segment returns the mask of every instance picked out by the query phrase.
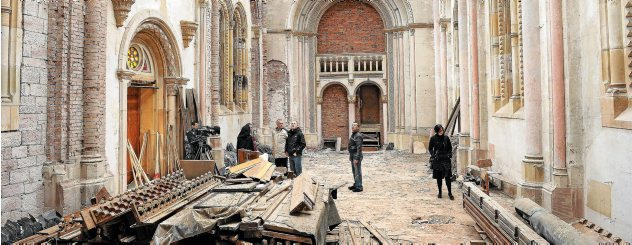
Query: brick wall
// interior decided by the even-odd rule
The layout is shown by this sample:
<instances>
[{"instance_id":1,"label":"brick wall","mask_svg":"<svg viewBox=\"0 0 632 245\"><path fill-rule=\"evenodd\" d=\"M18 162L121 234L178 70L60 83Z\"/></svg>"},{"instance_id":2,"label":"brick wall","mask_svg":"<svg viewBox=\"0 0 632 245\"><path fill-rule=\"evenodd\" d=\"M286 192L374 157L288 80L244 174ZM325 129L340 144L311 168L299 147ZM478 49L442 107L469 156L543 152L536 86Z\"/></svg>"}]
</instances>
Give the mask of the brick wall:
<instances>
[{"instance_id":1,"label":"brick wall","mask_svg":"<svg viewBox=\"0 0 632 245\"><path fill-rule=\"evenodd\" d=\"M2 202L2 225L8 220L15 220L26 216L30 213L35 215L43 210L43 193L42 166L46 160L45 153L46 118L47 94L47 49L48 5L47 1L22 1L23 25L23 41L20 88L21 92L21 99L19 109L19 129L15 131L2 133L2 186L1 190Z\"/></svg>"},{"instance_id":2,"label":"brick wall","mask_svg":"<svg viewBox=\"0 0 632 245\"><path fill-rule=\"evenodd\" d=\"M264 127L271 127L277 119L281 118L287 120L289 119L289 73L287 67L283 62L275 60L267 62L264 66L263 73L264 89L263 87L264 94L262 102L263 104L263 117ZM301 122L299 122L300 125L305 125Z\"/></svg>"},{"instance_id":3,"label":"brick wall","mask_svg":"<svg viewBox=\"0 0 632 245\"><path fill-rule=\"evenodd\" d=\"M368 4L358 1L347 0L336 4L327 10L320 20L318 28L318 37L317 52L321 54L360 53L380 53L385 52L385 45L384 24L378 12Z\"/></svg>"},{"instance_id":4,"label":"brick wall","mask_svg":"<svg viewBox=\"0 0 632 245\"><path fill-rule=\"evenodd\" d=\"M341 137L342 143L342 147L346 148L349 135L349 124L348 126L349 119L348 102L346 89L338 84L327 87L323 93L322 104L322 134L323 138L332 138Z\"/></svg>"}]
</instances>

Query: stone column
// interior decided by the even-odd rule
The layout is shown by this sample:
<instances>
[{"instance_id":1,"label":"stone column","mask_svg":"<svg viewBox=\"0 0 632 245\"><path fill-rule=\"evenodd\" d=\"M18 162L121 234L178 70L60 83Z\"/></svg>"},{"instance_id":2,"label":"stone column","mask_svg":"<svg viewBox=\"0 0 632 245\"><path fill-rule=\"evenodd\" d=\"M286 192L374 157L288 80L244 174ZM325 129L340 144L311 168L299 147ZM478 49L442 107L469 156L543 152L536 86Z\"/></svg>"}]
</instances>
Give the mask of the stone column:
<instances>
[{"instance_id":1,"label":"stone column","mask_svg":"<svg viewBox=\"0 0 632 245\"><path fill-rule=\"evenodd\" d=\"M613 95L625 96L626 88L625 80L624 41L623 35L625 31L623 24L623 17L622 15L624 11L621 10L622 6L621 0L612 0L608 1L605 1L605 7L607 14L607 25L608 37L607 42L608 46L609 68L610 80L608 86L607 92ZM551 9L551 18L556 17L557 13L553 13ZM551 7L553 7L554 3L551 3Z\"/></svg>"},{"instance_id":2,"label":"stone column","mask_svg":"<svg viewBox=\"0 0 632 245\"><path fill-rule=\"evenodd\" d=\"M349 136L352 132L352 130L351 126L354 121L355 123L355 108L356 96L354 95L348 95L348 106L349 114L348 112L349 118L349 123L348 121L349 131Z\"/></svg>"},{"instance_id":3,"label":"stone column","mask_svg":"<svg viewBox=\"0 0 632 245\"><path fill-rule=\"evenodd\" d=\"M212 90L211 97L211 125L219 125L219 113L220 109L219 100L220 96L219 92L220 84L220 55L219 39L224 37L220 37L219 24L219 11L220 7L218 2L216 1L212 3L211 10L211 59L211 86Z\"/></svg>"},{"instance_id":4,"label":"stone column","mask_svg":"<svg viewBox=\"0 0 632 245\"><path fill-rule=\"evenodd\" d=\"M127 114L128 110L127 105L127 100L128 88L134 73L130 71L120 70L116 73L119 80L119 143L118 148L119 152L118 161L119 163L117 167L118 171L118 174L115 178L116 185L118 189L116 193L121 193L127 190L127 145L128 141L127 134Z\"/></svg>"},{"instance_id":5,"label":"stone column","mask_svg":"<svg viewBox=\"0 0 632 245\"><path fill-rule=\"evenodd\" d=\"M524 104L526 132L526 154L523 160L523 182L519 183L518 196L530 198L540 204L542 203L542 199L541 186L544 179L542 147L542 119L541 75L540 68L541 64L540 49L539 5L539 1L523 1L523 32L528 34L523 37L524 75L525 92Z\"/></svg>"},{"instance_id":6,"label":"stone column","mask_svg":"<svg viewBox=\"0 0 632 245\"><path fill-rule=\"evenodd\" d=\"M447 75L448 77L447 68L447 25L450 24L450 19L442 19L441 23L440 44L441 75L440 88L440 94L441 100L440 104L441 114L441 123L447 125L449 118L449 114L451 109L448 104L448 89L447 82L448 84Z\"/></svg>"},{"instance_id":7,"label":"stone column","mask_svg":"<svg viewBox=\"0 0 632 245\"><path fill-rule=\"evenodd\" d=\"M323 146L321 145L323 144L322 125L322 97L316 97L317 117L316 121L317 123L317 128L319 145Z\"/></svg>"},{"instance_id":8,"label":"stone column","mask_svg":"<svg viewBox=\"0 0 632 245\"><path fill-rule=\"evenodd\" d=\"M469 68L468 43L469 39L467 30L468 28L468 13L467 4L468 0L458 0L458 26L459 70L459 78L460 82L459 86L460 92L460 118L461 126L459 134L459 142L457 159L459 171L464 174L467 168L470 163L471 159L470 128L470 102L469 89L470 85Z\"/></svg>"},{"instance_id":9,"label":"stone column","mask_svg":"<svg viewBox=\"0 0 632 245\"><path fill-rule=\"evenodd\" d=\"M512 94L510 98L511 108L514 113L522 107L521 88L520 82L521 78L520 73L521 73L520 60L520 17L519 12L522 4L517 1L510 1L510 12L511 26L510 28L511 32L510 39L511 37L512 77Z\"/></svg>"},{"instance_id":10,"label":"stone column","mask_svg":"<svg viewBox=\"0 0 632 245\"><path fill-rule=\"evenodd\" d=\"M443 79L442 74L443 65L442 61L441 42L441 37L442 33L440 19L440 1L433 1L433 19L434 29L433 33L434 49L435 79L435 96L436 110L435 121L440 123L444 123L442 114L444 109L442 108L441 93L441 83Z\"/></svg>"},{"instance_id":11,"label":"stone column","mask_svg":"<svg viewBox=\"0 0 632 245\"><path fill-rule=\"evenodd\" d=\"M164 78L164 82L167 96L167 117L168 127L174 127L175 130L176 122L177 111L176 104L176 100L181 90L183 85L189 80L185 78L175 78Z\"/></svg>"},{"instance_id":12,"label":"stone column","mask_svg":"<svg viewBox=\"0 0 632 245\"><path fill-rule=\"evenodd\" d=\"M100 29L107 25L107 3L103 1L85 1L85 8L86 13L85 20L84 56L83 91L83 144L80 164L81 168L82 204L88 204L97 191L105 185L113 177L106 171L107 165L104 157L105 153L105 72L105 64L106 56L105 52L106 38L105 32Z\"/></svg>"},{"instance_id":13,"label":"stone column","mask_svg":"<svg viewBox=\"0 0 632 245\"><path fill-rule=\"evenodd\" d=\"M199 118L201 119L201 125L208 125L211 123L209 107L210 107L210 103L207 104L207 94L209 94L209 80L207 80L208 70L210 68L207 63L207 56L208 50L207 45L212 41L207 38L208 31L211 24L210 20L208 19L209 15L209 3L206 0L200 1L199 20L200 26L199 31L198 42L195 43L198 47L198 87L197 85L199 106L201 107Z\"/></svg>"},{"instance_id":14,"label":"stone column","mask_svg":"<svg viewBox=\"0 0 632 245\"><path fill-rule=\"evenodd\" d=\"M382 127L382 140L383 144L388 142L388 136L387 138L388 130L388 119L388 96L384 95L382 97L382 117L383 115L382 124L383 124Z\"/></svg>"},{"instance_id":15,"label":"stone column","mask_svg":"<svg viewBox=\"0 0 632 245\"><path fill-rule=\"evenodd\" d=\"M480 130L479 107L479 95L478 50L478 34L477 30L478 16L477 18L478 11L477 0L470 0L469 3L470 16L470 20L469 27L470 25L469 35L470 39L469 41L470 45L471 59L470 70L471 68L472 94L472 139L473 147L478 148L480 143ZM475 161L478 156L473 159Z\"/></svg>"}]
</instances>

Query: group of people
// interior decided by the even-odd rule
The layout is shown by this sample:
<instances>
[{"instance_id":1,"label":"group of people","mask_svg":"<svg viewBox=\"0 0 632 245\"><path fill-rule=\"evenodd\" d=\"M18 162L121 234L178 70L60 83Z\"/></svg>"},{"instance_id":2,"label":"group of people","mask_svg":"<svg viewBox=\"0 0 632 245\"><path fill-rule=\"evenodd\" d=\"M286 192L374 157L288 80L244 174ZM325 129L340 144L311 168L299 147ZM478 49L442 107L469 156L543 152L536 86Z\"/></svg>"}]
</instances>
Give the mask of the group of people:
<instances>
[{"instance_id":1,"label":"group of people","mask_svg":"<svg viewBox=\"0 0 632 245\"><path fill-rule=\"evenodd\" d=\"M297 176L302 173L302 155L306 145L305 138L297 122L293 120L290 124L290 129L288 130L284 127L284 123L282 119L276 120L276 127L273 132L273 152L276 166L288 166L290 171ZM354 184L348 188L355 192L363 192L361 166L361 162L363 157L362 152L363 137L360 131L360 125L357 123L352 123L352 129L353 133L351 134L348 147L354 180Z\"/></svg>"},{"instance_id":2,"label":"group of people","mask_svg":"<svg viewBox=\"0 0 632 245\"><path fill-rule=\"evenodd\" d=\"M273 140L272 151L275 161L276 166L288 167L288 170L298 177L302 172L302 157L306 144L305 138L299 126L297 121L290 122L289 130L284 127L284 120L278 119L272 134ZM438 198L442 198L442 182L445 179L449 199L454 200L451 190L452 172L452 166L451 162L452 154L452 145L449 137L445 135L445 130L441 124L437 124L434 128L435 133L430 139L429 144L430 162L433 178L437 180ZM348 188L354 192L363 192L361 165L363 158L362 148L363 144L363 135L360 131L360 124L355 121L352 125L352 133L348 142L348 149L354 181ZM252 130L251 124L249 123L242 127L237 139L237 149L257 150L257 142ZM188 133L186 137L191 137ZM197 124L193 126L196 128Z\"/></svg>"}]
</instances>

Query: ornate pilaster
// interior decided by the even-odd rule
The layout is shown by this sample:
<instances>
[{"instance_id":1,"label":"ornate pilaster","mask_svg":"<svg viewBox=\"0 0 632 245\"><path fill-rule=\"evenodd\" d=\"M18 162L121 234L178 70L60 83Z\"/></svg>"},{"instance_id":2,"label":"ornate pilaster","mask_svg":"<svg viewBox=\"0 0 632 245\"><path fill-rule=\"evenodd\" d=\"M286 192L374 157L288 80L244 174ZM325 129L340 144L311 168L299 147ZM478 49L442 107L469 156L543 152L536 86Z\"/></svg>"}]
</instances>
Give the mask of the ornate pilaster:
<instances>
[{"instance_id":1,"label":"ornate pilaster","mask_svg":"<svg viewBox=\"0 0 632 245\"><path fill-rule=\"evenodd\" d=\"M185 48L188 48L195 35L197 30L198 24L194 22L182 20L180 23L181 27L182 36L183 42Z\"/></svg>"},{"instance_id":2,"label":"ornate pilaster","mask_svg":"<svg viewBox=\"0 0 632 245\"><path fill-rule=\"evenodd\" d=\"M123 26L123 24L127 17L132 5L134 4L135 0L112 0L113 9L116 22L116 26L119 27Z\"/></svg>"}]
</instances>

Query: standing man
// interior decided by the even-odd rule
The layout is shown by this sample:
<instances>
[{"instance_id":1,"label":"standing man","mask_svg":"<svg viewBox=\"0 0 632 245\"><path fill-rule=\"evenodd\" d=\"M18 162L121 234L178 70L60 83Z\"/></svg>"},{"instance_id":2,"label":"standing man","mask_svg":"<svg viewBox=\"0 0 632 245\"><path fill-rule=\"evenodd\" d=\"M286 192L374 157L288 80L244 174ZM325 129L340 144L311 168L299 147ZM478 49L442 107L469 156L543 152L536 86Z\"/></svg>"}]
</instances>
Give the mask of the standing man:
<instances>
[{"instance_id":1,"label":"standing man","mask_svg":"<svg viewBox=\"0 0 632 245\"><path fill-rule=\"evenodd\" d=\"M286 153L285 147L288 136L288 130L284 128L284 123L282 119L276 119L276 127L272 134L273 140L273 153L275 160L275 165L278 167L288 167L288 156Z\"/></svg>"},{"instance_id":2,"label":"standing man","mask_svg":"<svg viewBox=\"0 0 632 245\"><path fill-rule=\"evenodd\" d=\"M285 147L285 151L289 158L290 167L296 176L299 176L302 172L302 153L306 145L305 139L303 134L301 130L298 126L297 120L290 123L290 129L286 143Z\"/></svg>"},{"instance_id":3,"label":"standing man","mask_svg":"<svg viewBox=\"0 0 632 245\"><path fill-rule=\"evenodd\" d=\"M363 140L363 135L360 131L360 126L356 121L352 125L352 133L349 140L348 145L348 150L350 155L350 159L352 166L352 170L354 178L354 185L348 188L354 192L363 192L362 179L361 162L363 158L362 152Z\"/></svg>"}]
</instances>

